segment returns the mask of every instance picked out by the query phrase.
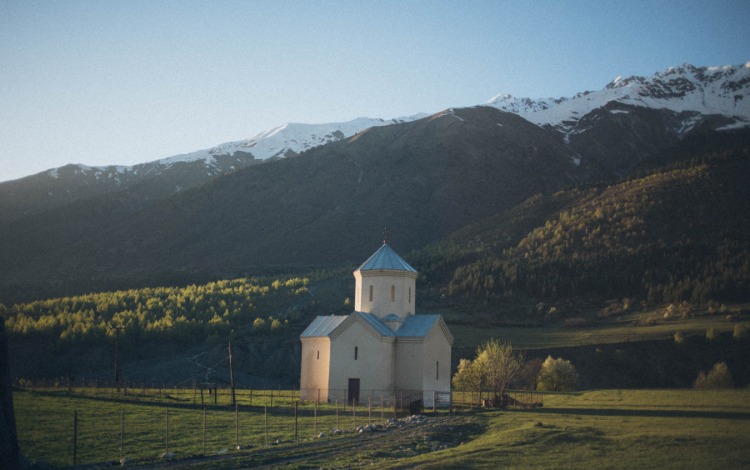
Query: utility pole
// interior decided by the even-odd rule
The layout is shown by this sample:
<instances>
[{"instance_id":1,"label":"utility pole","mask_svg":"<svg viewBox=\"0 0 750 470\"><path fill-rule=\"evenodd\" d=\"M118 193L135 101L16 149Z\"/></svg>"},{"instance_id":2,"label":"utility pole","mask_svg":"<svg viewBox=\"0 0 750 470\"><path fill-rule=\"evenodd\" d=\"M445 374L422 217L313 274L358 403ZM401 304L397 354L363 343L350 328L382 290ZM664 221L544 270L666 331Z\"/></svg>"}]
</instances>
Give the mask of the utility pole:
<instances>
[{"instance_id":1,"label":"utility pole","mask_svg":"<svg viewBox=\"0 0 750 470\"><path fill-rule=\"evenodd\" d=\"M121 385L121 378L119 358L119 331L125 328L121 326L115 326L116 335L115 352L115 365L114 363L115 371L114 370L116 387L118 395L120 393Z\"/></svg>"},{"instance_id":2,"label":"utility pole","mask_svg":"<svg viewBox=\"0 0 750 470\"><path fill-rule=\"evenodd\" d=\"M229 358L230 380L232 406L236 406L235 389L233 374L232 356L231 337L231 332L228 347Z\"/></svg>"}]
</instances>

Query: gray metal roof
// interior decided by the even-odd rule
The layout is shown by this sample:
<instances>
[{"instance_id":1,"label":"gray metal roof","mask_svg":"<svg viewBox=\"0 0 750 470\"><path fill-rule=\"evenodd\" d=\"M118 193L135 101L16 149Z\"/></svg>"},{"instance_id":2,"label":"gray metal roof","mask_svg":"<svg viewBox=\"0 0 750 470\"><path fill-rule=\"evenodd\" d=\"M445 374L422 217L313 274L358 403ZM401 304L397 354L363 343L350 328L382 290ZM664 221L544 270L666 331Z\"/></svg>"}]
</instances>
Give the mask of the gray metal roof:
<instances>
[{"instance_id":1,"label":"gray metal roof","mask_svg":"<svg viewBox=\"0 0 750 470\"><path fill-rule=\"evenodd\" d=\"M427 314L423 315L409 315L396 333L396 336L403 337L423 337L427 335L432 328L433 328L440 318L440 315L434 314Z\"/></svg>"},{"instance_id":2,"label":"gray metal roof","mask_svg":"<svg viewBox=\"0 0 750 470\"><path fill-rule=\"evenodd\" d=\"M406 271L416 273L418 272L405 261L386 243L385 243L358 268L359 271L384 270L389 270Z\"/></svg>"},{"instance_id":3,"label":"gray metal roof","mask_svg":"<svg viewBox=\"0 0 750 470\"><path fill-rule=\"evenodd\" d=\"M409 315L397 331L393 331L374 315L367 313L355 311L349 316L317 316L313 321L304 331L300 337L324 337L328 336L350 316L357 316L363 320L379 334L386 337L425 337L438 322L441 316L436 314L422 315Z\"/></svg>"},{"instance_id":4,"label":"gray metal roof","mask_svg":"<svg viewBox=\"0 0 750 470\"><path fill-rule=\"evenodd\" d=\"M367 313L359 312L356 311L351 314L356 315L363 319L371 326L382 336L395 336L394 332L380 321L377 317L371 314Z\"/></svg>"},{"instance_id":5,"label":"gray metal roof","mask_svg":"<svg viewBox=\"0 0 750 470\"><path fill-rule=\"evenodd\" d=\"M327 336L347 318L349 317L345 315L339 315L337 316L331 315L329 316L317 316L309 326L305 329L301 335L301 337L323 337Z\"/></svg>"}]
</instances>

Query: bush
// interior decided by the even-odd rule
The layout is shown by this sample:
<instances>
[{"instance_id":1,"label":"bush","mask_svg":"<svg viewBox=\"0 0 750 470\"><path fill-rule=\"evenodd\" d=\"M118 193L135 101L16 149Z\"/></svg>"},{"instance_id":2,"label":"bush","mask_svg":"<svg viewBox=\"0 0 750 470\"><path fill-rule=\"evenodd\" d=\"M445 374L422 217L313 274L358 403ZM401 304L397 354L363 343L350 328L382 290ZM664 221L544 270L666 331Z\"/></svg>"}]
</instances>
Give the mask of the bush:
<instances>
[{"instance_id":1,"label":"bush","mask_svg":"<svg viewBox=\"0 0 750 470\"><path fill-rule=\"evenodd\" d=\"M537 390L564 391L570 391L577 389L578 375L574 367L570 361L562 358L554 359L550 355L542 364L537 380Z\"/></svg>"},{"instance_id":2,"label":"bush","mask_svg":"<svg viewBox=\"0 0 750 470\"><path fill-rule=\"evenodd\" d=\"M747 334L747 330L745 325L741 324L737 324L734 326L733 333L733 338L736 339L741 339L745 338Z\"/></svg>"},{"instance_id":3,"label":"bush","mask_svg":"<svg viewBox=\"0 0 750 470\"><path fill-rule=\"evenodd\" d=\"M685 340L683 334L680 332L678 331L674 333L674 340L675 344L682 344L684 341Z\"/></svg>"},{"instance_id":4,"label":"bush","mask_svg":"<svg viewBox=\"0 0 750 470\"><path fill-rule=\"evenodd\" d=\"M707 329L706 334L706 339L712 341L717 339L718 337L718 333L715 329L714 327L711 327Z\"/></svg>"},{"instance_id":5,"label":"bush","mask_svg":"<svg viewBox=\"0 0 750 470\"><path fill-rule=\"evenodd\" d=\"M733 383L731 374L727 365L725 362L717 362L707 374L702 371L699 374L694 383L694 388L699 389L718 389L733 388Z\"/></svg>"}]
</instances>

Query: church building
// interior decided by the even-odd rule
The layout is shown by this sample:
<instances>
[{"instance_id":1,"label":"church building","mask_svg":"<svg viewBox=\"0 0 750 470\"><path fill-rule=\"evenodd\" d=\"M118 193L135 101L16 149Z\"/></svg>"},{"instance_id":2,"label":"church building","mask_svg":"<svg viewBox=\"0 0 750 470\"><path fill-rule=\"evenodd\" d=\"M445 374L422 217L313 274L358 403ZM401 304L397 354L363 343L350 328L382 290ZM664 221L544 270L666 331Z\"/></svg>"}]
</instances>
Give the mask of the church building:
<instances>
[{"instance_id":1,"label":"church building","mask_svg":"<svg viewBox=\"0 0 750 470\"><path fill-rule=\"evenodd\" d=\"M353 273L356 281L354 311L348 315L317 316L301 335L302 350L300 396L302 400L352 402L366 401L407 404L419 400L427 407L432 407L434 398L450 392L451 352L453 338L441 315L415 315L415 308L417 271L399 256L386 242Z\"/></svg>"}]
</instances>

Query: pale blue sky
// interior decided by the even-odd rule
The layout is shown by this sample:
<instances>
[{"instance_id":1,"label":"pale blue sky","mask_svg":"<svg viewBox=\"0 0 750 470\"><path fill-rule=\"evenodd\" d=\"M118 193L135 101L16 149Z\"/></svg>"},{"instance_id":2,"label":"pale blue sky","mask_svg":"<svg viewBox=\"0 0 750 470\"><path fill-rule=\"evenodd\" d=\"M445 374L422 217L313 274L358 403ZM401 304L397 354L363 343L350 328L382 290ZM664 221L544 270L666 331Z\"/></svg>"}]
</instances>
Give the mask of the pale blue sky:
<instances>
[{"instance_id":1,"label":"pale blue sky","mask_svg":"<svg viewBox=\"0 0 750 470\"><path fill-rule=\"evenodd\" d=\"M361 116L389 118L484 103L500 92L530 98L570 96L580 91L600 89L618 75L649 75L675 65L739 65L750 61L750 2L743 0L711 1L498 1L282 1L65 1L0 0L0 182L71 163L132 165L249 137L286 122L320 123L349 120Z\"/></svg>"}]
</instances>

